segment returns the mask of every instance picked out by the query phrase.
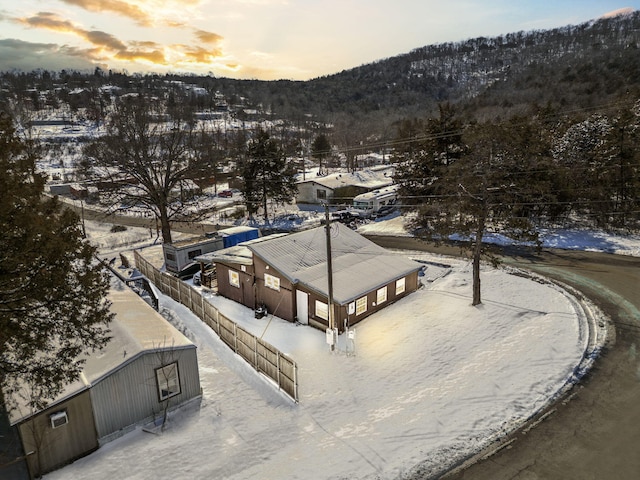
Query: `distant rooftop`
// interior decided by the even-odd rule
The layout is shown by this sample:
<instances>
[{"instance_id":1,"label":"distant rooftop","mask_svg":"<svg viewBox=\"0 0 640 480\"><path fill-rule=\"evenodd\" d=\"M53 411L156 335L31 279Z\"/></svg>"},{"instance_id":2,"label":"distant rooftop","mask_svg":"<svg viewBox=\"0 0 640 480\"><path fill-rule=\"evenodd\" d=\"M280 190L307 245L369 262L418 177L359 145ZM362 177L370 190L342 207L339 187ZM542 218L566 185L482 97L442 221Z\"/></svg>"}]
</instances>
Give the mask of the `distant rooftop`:
<instances>
[{"instance_id":1,"label":"distant rooftop","mask_svg":"<svg viewBox=\"0 0 640 480\"><path fill-rule=\"evenodd\" d=\"M296 183L316 183L332 189L349 186L360 187L370 189L380 188L393 184L392 178L394 167L390 166L374 168L348 173L346 172L314 177L299 181Z\"/></svg>"}]
</instances>

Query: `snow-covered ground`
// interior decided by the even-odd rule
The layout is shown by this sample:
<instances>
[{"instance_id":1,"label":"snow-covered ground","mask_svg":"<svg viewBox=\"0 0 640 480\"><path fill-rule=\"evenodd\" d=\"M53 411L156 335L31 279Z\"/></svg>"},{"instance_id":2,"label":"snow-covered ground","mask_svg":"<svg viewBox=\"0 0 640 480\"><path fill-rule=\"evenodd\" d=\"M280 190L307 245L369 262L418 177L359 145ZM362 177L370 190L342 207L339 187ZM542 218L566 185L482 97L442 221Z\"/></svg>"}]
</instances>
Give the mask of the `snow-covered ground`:
<instances>
[{"instance_id":1,"label":"snow-covered ground","mask_svg":"<svg viewBox=\"0 0 640 480\"><path fill-rule=\"evenodd\" d=\"M231 479L398 478L420 463L423 471L434 471L467 455L529 417L574 378L574 367L580 362L587 345L587 325L570 298L554 288L495 270L484 272L484 306L471 308L469 296L469 266L456 261L449 273L435 266L432 280L424 288L356 326L355 355L346 355L343 343L337 353L330 353L322 332L306 327L298 327L278 319L255 319L249 310L217 297L220 309L266 340L284 350L299 363L300 403L296 406L240 360L184 307L163 297L161 306L198 346L204 400L198 411L182 412L161 437L137 431L111 443L87 457L47 477L52 479L99 478L227 478Z\"/></svg>"},{"instance_id":2,"label":"snow-covered ground","mask_svg":"<svg viewBox=\"0 0 640 480\"><path fill-rule=\"evenodd\" d=\"M591 304L584 310L569 293L549 284L488 267L483 270L483 305L471 307L471 266L463 261L415 252L397 252L427 262L423 288L370 317L355 327L355 342L349 345L342 334L337 352L330 352L323 332L270 317L255 319L251 310L215 295L211 299L223 313L290 355L298 363L300 403L294 404L240 359L185 307L161 296L161 311L197 344L203 397L200 408L178 411L161 437L137 430L62 469L47 475L46 479L177 478L210 479L401 479L416 469L433 474L480 449L536 413L584 372L598 347L589 331L602 342L606 323ZM557 232L546 235L546 244L639 254L639 238L614 238L590 232ZM366 233L399 233L402 229L401 217L368 224ZM95 239L103 241L103 255L131 247L135 240L129 237L122 247L108 247L108 232L98 233L90 227ZM140 244L150 244L150 232L140 230ZM128 229L125 234L133 235L137 229Z\"/></svg>"},{"instance_id":3,"label":"snow-covered ground","mask_svg":"<svg viewBox=\"0 0 640 480\"><path fill-rule=\"evenodd\" d=\"M161 295L161 312L197 344L203 397L199 408L183 409L175 413L162 436L145 433L141 428L105 445L94 453L46 476L48 480L120 479L401 479L417 469L432 475L481 448L533 415L584 373L603 339L605 322L592 305L585 306L593 321L571 295L551 285L487 267L483 272L483 306L471 307L471 268L463 261L415 252L397 252L428 263L423 288L370 317L356 327L352 345L341 335L337 352L330 352L323 332L272 318L255 319L251 310L220 297L210 298L224 314L289 354L298 363L300 403L294 404L240 359L186 308ZM543 243L546 247L581 249L640 256L639 236L611 236L598 231L557 229L541 231ZM114 234L109 226L87 221L87 236L108 259L130 250L159 244L154 231L130 227ZM274 228L303 227L319 224L323 210L293 206L271 213ZM191 207L196 211L216 207L210 223L232 226L236 213L235 198L221 198L210 192ZM396 214L358 226L362 234L408 235L402 216ZM39 168L60 179L72 171L78 153L71 141L63 163L57 154L40 162ZM48 137L96 135L73 127L42 127L40 135ZM509 239L488 236L488 241L504 243Z\"/></svg>"}]
</instances>

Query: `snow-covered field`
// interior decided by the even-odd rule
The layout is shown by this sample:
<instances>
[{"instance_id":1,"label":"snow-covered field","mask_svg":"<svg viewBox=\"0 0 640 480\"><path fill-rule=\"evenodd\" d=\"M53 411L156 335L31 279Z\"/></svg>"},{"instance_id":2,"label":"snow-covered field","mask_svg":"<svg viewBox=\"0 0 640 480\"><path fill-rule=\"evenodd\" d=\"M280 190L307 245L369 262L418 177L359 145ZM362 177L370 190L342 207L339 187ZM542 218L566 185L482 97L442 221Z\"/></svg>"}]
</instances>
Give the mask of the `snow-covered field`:
<instances>
[{"instance_id":1,"label":"snow-covered field","mask_svg":"<svg viewBox=\"0 0 640 480\"><path fill-rule=\"evenodd\" d=\"M343 334L337 352L330 352L323 332L272 318L255 319L251 310L220 297L211 297L221 311L298 361L300 402L295 405L262 376L246 365L185 307L161 296L161 311L197 344L203 396L200 408L178 411L161 437L137 430L64 468L45 476L49 479L174 478L209 479L400 479L417 469L433 474L469 455L520 424L545 405L580 375L599 345L589 342L589 328L602 341L605 323L589 305L586 313L595 312L593 323L572 296L554 286L488 267L483 271L483 305L471 307L471 266L463 261L410 252L398 252L424 261L450 264L450 268L428 263L423 288L356 325L355 343L348 348ZM639 239L602 237L602 250L638 254ZM559 232L546 238L557 246L563 239L595 249L596 234L586 231L587 239L578 240L578 232ZM388 233L400 228L398 219L368 224L369 234L377 223L379 232ZM127 239L127 246L107 248L108 232L98 233L92 228L94 239L102 238L108 254L129 247L136 239ZM149 244L149 232L142 230L139 242Z\"/></svg>"}]
</instances>

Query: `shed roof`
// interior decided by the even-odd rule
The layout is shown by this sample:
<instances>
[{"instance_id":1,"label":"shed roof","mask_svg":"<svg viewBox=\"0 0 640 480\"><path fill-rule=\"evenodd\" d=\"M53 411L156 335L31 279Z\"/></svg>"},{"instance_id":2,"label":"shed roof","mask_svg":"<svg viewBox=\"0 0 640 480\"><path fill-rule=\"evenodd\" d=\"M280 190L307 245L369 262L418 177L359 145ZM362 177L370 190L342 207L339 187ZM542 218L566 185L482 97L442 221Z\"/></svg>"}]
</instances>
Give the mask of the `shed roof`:
<instances>
[{"instance_id":1,"label":"shed roof","mask_svg":"<svg viewBox=\"0 0 640 480\"><path fill-rule=\"evenodd\" d=\"M333 300L340 304L346 304L363 295L420 269L422 265L401 255L394 254L379 246L342 224L337 222L331 224L331 241L333 284ZM292 234L247 246L253 253L278 271L293 283L299 283L323 295L328 296L326 231L324 226Z\"/></svg>"},{"instance_id":2,"label":"shed roof","mask_svg":"<svg viewBox=\"0 0 640 480\"><path fill-rule=\"evenodd\" d=\"M90 387L144 354L151 352L196 348L195 345L120 280L112 276L112 284L108 298L112 302L111 311L116 314L109 326L111 339L103 349L86 355L86 362L79 379L65 387L59 396L50 402L48 408L69 398ZM32 415L14 409L11 413L11 424L17 423Z\"/></svg>"}]
</instances>

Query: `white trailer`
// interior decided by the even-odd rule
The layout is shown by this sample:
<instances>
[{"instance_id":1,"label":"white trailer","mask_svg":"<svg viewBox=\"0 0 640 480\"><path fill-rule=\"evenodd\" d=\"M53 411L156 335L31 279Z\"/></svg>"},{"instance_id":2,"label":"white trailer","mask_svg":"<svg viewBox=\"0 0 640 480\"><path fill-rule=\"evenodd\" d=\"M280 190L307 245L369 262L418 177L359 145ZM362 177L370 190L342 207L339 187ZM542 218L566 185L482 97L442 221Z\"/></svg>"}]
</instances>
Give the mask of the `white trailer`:
<instances>
[{"instance_id":1,"label":"white trailer","mask_svg":"<svg viewBox=\"0 0 640 480\"><path fill-rule=\"evenodd\" d=\"M353 208L358 211L362 217L369 217L375 215L393 207L397 203L398 195L398 185L391 185L391 186L358 195L353 199Z\"/></svg>"}]
</instances>

